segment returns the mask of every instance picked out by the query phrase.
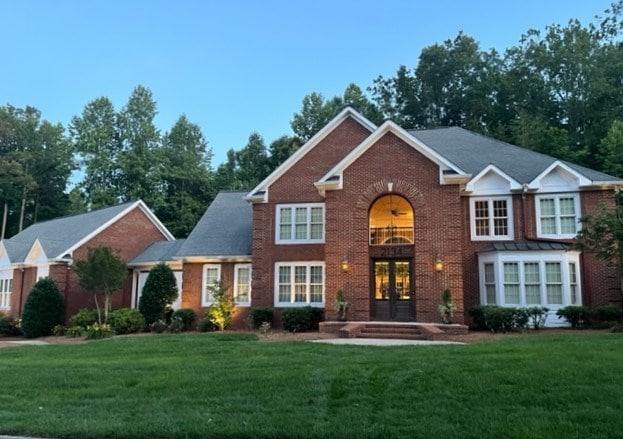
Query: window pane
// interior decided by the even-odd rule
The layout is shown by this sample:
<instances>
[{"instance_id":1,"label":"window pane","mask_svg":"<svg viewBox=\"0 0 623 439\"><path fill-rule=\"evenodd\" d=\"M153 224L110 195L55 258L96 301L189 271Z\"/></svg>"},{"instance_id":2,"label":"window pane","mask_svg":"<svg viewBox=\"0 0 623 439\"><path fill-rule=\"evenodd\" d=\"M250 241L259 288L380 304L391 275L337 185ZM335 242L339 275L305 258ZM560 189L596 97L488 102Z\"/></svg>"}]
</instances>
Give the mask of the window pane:
<instances>
[{"instance_id":1,"label":"window pane","mask_svg":"<svg viewBox=\"0 0 623 439\"><path fill-rule=\"evenodd\" d=\"M311 234L310 238L315 240L322 239L323 237L323 225L321 224L312 224L311 227L310 234Z\"/></svg>"},{"instance_id":2,"label":"window pane","mask_svg":"<svg viewBox=\"0 0 623 439\"><path fill-rule=\"evenodd\" d=\"M520 293L519 282L519 274L518 263L504 263L504 295L506 304L519 304Z\"/></svg>"},{"instance_id":3,"label":"window pane","mask_svg":"<svg viewBox=\"0 0 623 439\"><path fill-rule=\"evenodd\" d=\"M488 202L486 201L476 201L475 204L475 217L478 218L488 218L489 214L488 213Z\"/></svg>"},{"instance_id":4,"label":"window pane","mask_svg":"<svg viewBox=\"0 0 623 439\"><path fill-rule=\"evenodd\" d=\"M486 296L486 304L495 304L496 302L495 280L494 265L493 263L485 263L484 266L484 272L485 278L484 280L485 284Z\"/></svg>"},{"instance_id":5,"label":"window pane","mask_svg":"<svg viewBox=\"0 0 623 439\"><path fill-rule=\"evenodd\" d=\"M512 262L510 263L504 263L504 279L505 283L519 283L519 276L518 263Z\"/></svg>"},{"instance_id":6,"label":"window pane","mask_svg":"<svg viewBox=\"0 0 623 439\"><path fill-rule=\"evenodd\" d=\"M547 298L548 304L562 304L562 285L561 264L557 262L548 262L545 264L546 284Z\"/></svg>"},{"instance_id":7,"label":"window pane","mask_svg":"<svg viewBox=\"0 0 623 439\"><path fill-rule=\"evenodd\" d=\"M575 216L575 207L574 198L570 197L571 198L560 198L560 203L559 201L560 209L560 215L563 216Z\"/></svg>"},{"instance_id":8,"label":"window pane","mask_svg":"<svg viewBox=\"0 0 623 439\"><path fill-rule=\"evenodd\" d=\"M236 294L235 298L236 302L249 302L250 280L250 267L239 267L237 275L238 275L238 281Z\"/></svg>"},{"instance_id":9,"label":"window pane","mask_svg":"<svg viewBox=\"0 0 623 439\"><path fill-rule=\"evenodd\" d=\"M540 290L540 274L539 263L535 262L528 262L524 264L524 282L526 298L526 304L531 305L536 305L541 303Z\"/></svg>"},{"instance_id":10,"label":"window pane","mask_svg":"<svg viewBox=\"0 0 623 439\"><path fill-rule=\"evenodd\" d=\"M291 298L291 267L287 266L279 266L279 302L290 302Z\"/></svg>"},{"instance_id":11,"label":"window pane","mask_svg":"<svg viewBox=\"0 0 623 439\"><path fill-rule=\"evenodd\" d=\"M303 266L295 266L295 302L307 302L307 267Z\"/></svg>"},{"instance_id":12,"label":"window pane","mask_svg":"<svg viewBox=\"0 0 623 439\"><path fill-rule=\"evenodd\" d=\"M508 220L506 219L502 219L496 218L494 221L494 235L497 236L504 236L508 235Z\"/></svg>"},{"instance_id":13,"label":"window pane","mask_svg":"<svg viewBox=\"0 0 623 439\"><path fill-rule=\"evenodd\" d=\"M570 289L570 300L572 305L576 305L579 303L578 290L577 280L576 265L575 263L569 263L569 267Z\"/></svg>"},{"instance_id":14,"label":"window pane","mask_svg":"<svg viewBox=\"0 0 623 439\"><path fill-rule=\"evenodd\" d=\"M544 198L540 199L540 208L541 216L555 216L555 203L553 198L551 199L542 199Z\"/></svg>"},{"instance_id":15,"label":"window pane","mask_svg":"<svg viewBox=\"0 0 623 439\"><path fill-rule=\"evenodd\" d=\"M556 225L555 218L541 218L541 233L544 234L556 234Z\"/></svg>"},{"instance_id":16,"label":"window pane","mask_svg":"<svg viewBox=\"0 0 623 439\"><path fill-rule=\"evenodd\" d=\"M499 218L507 217L507 205L506 200L493 200L494 217Z\"/></svg>"},{"instance_id":17,"label":"window pane","mask_svg":"<svg viewBox=\"0 0 623 439\"><path fill-rule=\"evenodd\" d=\"M279 236L280 240L287 240L292 239L292 226L289 224L285 225L281 224L280 227Z\"/></svg>"},{"instance_id":18,"label":"window pane","mask_svg":"<svg viewBox=\"0 0 623 439\"><path fill-rule=\"evenodd\" d=\"M299 240L303 240L307 239L307 224L296 224L295 229L295 239Z\"/></svg>"},{"instance_id":19,"label":"window pane","mask_svg":"<svg viewBox=\"0 0 623 439\"><path fill-rule=\"evenodd\" d=\"M312 207L311 210L311 223L319 223L321 224L323 220L323 216L322 211L323 213L323 208L321 207Z\"/></svg>"},{"instance_id":20,"label":"window pane","mask_svg":"<svg viewBox=\"0 0 623 439\"><path fill-rule=\"evenodd\" d=\"M561 223L561 234L576 234L577 229L576 226L576 220L575 216L571 216L573 217L561 217L560 221Z\"/></svg>"}]
</instances>

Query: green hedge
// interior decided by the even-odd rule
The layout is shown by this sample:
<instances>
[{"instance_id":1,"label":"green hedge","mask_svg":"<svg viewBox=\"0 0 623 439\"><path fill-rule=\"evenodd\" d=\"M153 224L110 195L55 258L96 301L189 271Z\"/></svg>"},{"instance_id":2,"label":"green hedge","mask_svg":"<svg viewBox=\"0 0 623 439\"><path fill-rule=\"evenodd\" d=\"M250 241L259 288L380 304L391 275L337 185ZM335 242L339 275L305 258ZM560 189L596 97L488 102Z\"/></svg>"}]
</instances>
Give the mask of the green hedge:
<instances>
[{"instance_id":1,"label":"green hedge","mask_svg":"<svg viewBox=\"0 0 623 439\"><path fill-rule=\"evenodd\" d=\"M303 332L311 330L317 330L319 324L324 318L324 309L320 308L316 308L309 306L288 308L284 308L282 312L281 319L283 329L284 329L290 332Z\"/></svg>"}]
</instances>

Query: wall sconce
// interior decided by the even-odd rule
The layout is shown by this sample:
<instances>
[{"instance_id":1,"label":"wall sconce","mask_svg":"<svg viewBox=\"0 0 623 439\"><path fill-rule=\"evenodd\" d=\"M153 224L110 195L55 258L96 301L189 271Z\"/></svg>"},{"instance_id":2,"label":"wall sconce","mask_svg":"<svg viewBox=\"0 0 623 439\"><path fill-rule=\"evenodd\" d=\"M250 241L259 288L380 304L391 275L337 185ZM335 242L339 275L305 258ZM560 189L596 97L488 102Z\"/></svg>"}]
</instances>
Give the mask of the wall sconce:
<instances>
[{"instance_id":1,"label":"wall sconce","mask_svg":"<svg viewBox=\"0 0 623 439\"><path fill-rule=\"evenodd\" d=\"M443 263L442 261L438 256L434 264L434 269L436 272L440 272L443 271Z\"/></svg>"},{"instance_id":2,"label":"wall sconce","mask_svg":"<svg viewBox=\"0 0 623 439\"><path fill-rule=\"evenodd\" d=\"M341 264L341 268L342 272L346 272L350 271L350 264L346 257L342 260Z\"/></svg>"}]
</instances>

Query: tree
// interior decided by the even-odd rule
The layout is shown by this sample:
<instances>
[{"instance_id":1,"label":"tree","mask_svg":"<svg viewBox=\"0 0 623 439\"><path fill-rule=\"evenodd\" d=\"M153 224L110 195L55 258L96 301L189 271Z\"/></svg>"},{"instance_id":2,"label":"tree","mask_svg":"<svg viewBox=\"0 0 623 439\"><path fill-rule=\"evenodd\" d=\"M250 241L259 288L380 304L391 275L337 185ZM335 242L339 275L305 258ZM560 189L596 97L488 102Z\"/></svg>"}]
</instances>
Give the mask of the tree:
<instances>
[{"instance_id":1,"label":"tree","mask_svg":"<svg viewBox=\"0 0 623 439\"><path fill-rule=\"evenodd\" d=\"M154 124L154 119L157 112L156 103L150 90L140 85L133 90L126 105L118 115L118 122L122 151L119 156L118 165L120 169L120 179L119 183L123 200L127 201L142 199L154 210L161 206L163 198L160 183L160 170L156 153L160 140L160 135Z\"/></svg>"},{"instance_id":2,"label":"tree","mask_svg":"<svg viewBox=\"0 0 623 439\"><path fill-rule=\"evenodd\" d=\"M206 313L209 320L214 325L222 332L231 322L233 318L233 311L235 307L235 303L232 296L226 292L228 287L220 281L207 287L209 294L213 298L213 303L209 307Z\"/></svg>"},{"instance_id":3,"label":"tree","mask_svg":"<svg viewBox=\"0 0 623 439\"><path fill-rule=\"evenodd\" d=\"M159 151L161 166L161 174L164 199L162 205L156 209L156 213L159 218L176 237L186 237L194 227L214 196L212 171L211 166L212 152L198 126L188 121L186 117L182 115L169 132L164 135L162 145Z\"/></svg>"},{"instance_id":4,"label":"tree","mask_svg":"<svg viewBox=\"0 0 623 439\"><path fill-rule=\"evenodd\" d=\"M22 317L22 330L25 336L29 338L51 335L53 327L64 323L65 315L65 307L63 298L57 286L53 280L49 278L43 278L36 283L31 290L26 300Z\"/></svg>"},{"instance_id":5,"label":"tree","mask_svg":"<svg viewBox=\"0 0 623 439\"><path fill-rule=\"evenodd\" d=\"M236 180L239 188L250 189L256 186L269 174L270 168L265 144L263 139L256 131L249 136L247 145L242 149L236 153Z\"/></svg>"},{"instance_id":6,"label":"tree","mask_svg":"<svg viewBox=\"0 0 623 439\"><path fill-rule=\"evenodd\" d=\"M598 214L593 216L586 216L581 218L582 228L577 237L576 248L593 254L599 259L606 261L610 267L615 269L617 279L620 287L620 291L623 299L623 206L618 204L613 207L607 207L603 206ZM621 196L620 192L617 197Z\"/></svg>"},{"instance_id":7,"label":"tree","mask_svg":"<svg viewBox=\"0 0 623 439\"><path fill-rule=\"evenodd\" d=\"M623 121L615 120L612 123L606 135L600 143L599 156L603 171L611 175L618 177L623 177Z\"/></svg>"},{"instance_id":8,"label":"tree","mask_svg":"<svg viewBox=\"0 0 623 439\"><path fill-rule=\"evenodd\" d=\"M69 128L74 145L80 156L80 160L84 170L84 177L79 186L85 195L87 206L93 209L110 206L118 203L121 198L119 159L122 151L122 147L118 124L118 116L111 101L105 97L100 97L86 105L80 117L73 117Z\"/></svg>"},{"instance_id":9,"label":"tree","mask_svg":"<svg viewBox=\"0 0 623 439\"><path fill-rule=\"evenodd\" d=\"M269 147L269 164L271 172L285 161L297 150L301 147L303 143L301 139L297 137L284 135L272 142Z\"/></svg>"},{"instance_id":10,"label":"tree","mask_svg":"<svg viewBox=\"0 0 623 439\"><path fill-rule=\"evenodd\" d=\"M88 253L86 258L75 262L74 267L79 279L80 286L86 290L93 292L98 315L98 321L100 324L108 322L108 315L110 311L112 295L122 288L124 280L127 276L127 269L126 264L114 250L108 247L95 247L88 249ZM104 317L102 320L102 313L99 305L98 294L104 295Z\"/></svg>"},{"instance_id":11,"label":"tree","mask_svg":"<svg viewBox=\"0 0 623 439\"><path fill-rule=\"evenodd\" d=\"M148 325L163 318L168 307L175 301L178 296L178 290L176 280L171 268L164 264L158 264L151 269L143 288L139 302L139 310L145 318L146 324Z\"/></svg>"}]
</instances>

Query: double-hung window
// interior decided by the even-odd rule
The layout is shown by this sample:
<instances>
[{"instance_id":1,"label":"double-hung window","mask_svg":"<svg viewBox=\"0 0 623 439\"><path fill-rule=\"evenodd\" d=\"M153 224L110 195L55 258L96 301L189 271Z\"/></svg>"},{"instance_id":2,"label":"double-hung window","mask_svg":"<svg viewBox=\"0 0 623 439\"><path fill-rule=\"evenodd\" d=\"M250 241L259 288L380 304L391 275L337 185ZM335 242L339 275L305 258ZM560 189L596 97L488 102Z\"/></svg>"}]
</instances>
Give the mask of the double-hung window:
<instances>
[{"instance_id":1,"label":"double-hung window","mask_svg":"<svg viewBox=\"0 0 623 439\"><path fill-rule=\"evenodd\" d=\"M324 262L285 262L283 263L277 263L275 267L275 306L302 306L306 305L317 306L322 306L324 303Z\"/></svg>"},{"instance_id":2,"label":"double-hung window","mask_svg":"<svg viewBox=\"0 0 623 439\"><path fill-rule=\"evenodd\" d=\"M536 197L536 210L538 237L545 238L552 238L567 239L574 238L578 233L580 226L579 221L580 213L579 196L571 194L563 194L561 195L544 195Z\"/></svg>"},{"instance_id":3,"label":"double-hung window","mask_svg":"<svg viewBox=\"0 0 623 439\"><path fill-rule=\"evenodd\" d=\"M0 310L10 310L11 306L12 281L13 279L4 277L0 279Z\"/></svg>"},{"instance_id":4,"label":"double-hung window","mask_svg":"<svg viewBox=\"0 0 623 439\"><path fill-rule=\"evenodd\" d=\"M493 197L491 198L474 198L470 199L470 223L472 240L506 240L513 239L512 202L512 197Z\"/></svg>"},{"instance_id":5,"label":"double-hung window","mask_svg":"<svg viewBox=\"0 0 623 439\"><path fill-rule=\"evenodd\" d=\"M251 301L251 264L236 264L234 270L234 299L237 306L249 306Z\"/></svg>"},{"instance_id":6,"label":"double-hung window","mask_svg":"<svg viewBox=\"0 0 623 439\"><path fill-rule=\"evenodd\" d=\"M217 264L207 264L203 266L202 301L202 307L210 306L214 302L214 298L212 292L214 288L218 288L221 280L221 265Z\"/></svg>"},{"instance_id":7,"label":"double-hung window","mask_svg":"<svg viewBox=\"0 0 623 439\"><path fill-rule=\"evenodd\" d=\"M277 219L276 244L324 243L324 205L321 203L313 203L311 204L285 204L277 205Z\"/></svg>"}]
</instances>

